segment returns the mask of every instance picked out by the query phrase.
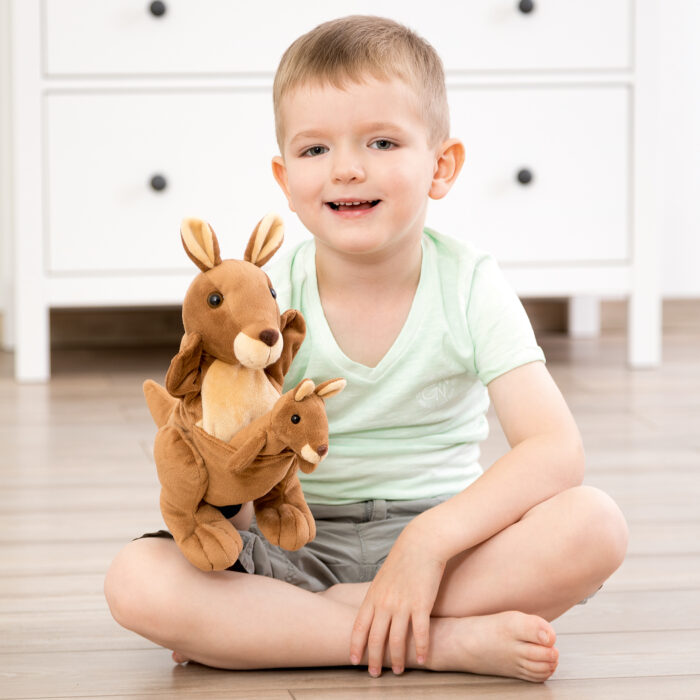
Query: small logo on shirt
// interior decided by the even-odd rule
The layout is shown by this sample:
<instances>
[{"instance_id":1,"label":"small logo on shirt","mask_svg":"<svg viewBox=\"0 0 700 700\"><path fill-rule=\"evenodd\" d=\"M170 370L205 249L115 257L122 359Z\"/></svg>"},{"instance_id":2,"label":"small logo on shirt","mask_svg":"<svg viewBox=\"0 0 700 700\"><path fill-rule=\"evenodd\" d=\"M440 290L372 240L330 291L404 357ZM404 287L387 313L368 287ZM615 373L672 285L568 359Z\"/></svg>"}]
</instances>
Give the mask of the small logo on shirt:
<instances>
[{"instance_id":1,"label":"small logo on shirt","mask_svg":"<svg viewBox=\"0 0 700 700\"><path fill-rule=\"evenodd\" d=\"M425 388L416 394L416 398L418 402L423 408L430 409L443 405L449 401L455 396L456 390L456 383L454 379L444 379Z\"/></svg>"}]
</instances>

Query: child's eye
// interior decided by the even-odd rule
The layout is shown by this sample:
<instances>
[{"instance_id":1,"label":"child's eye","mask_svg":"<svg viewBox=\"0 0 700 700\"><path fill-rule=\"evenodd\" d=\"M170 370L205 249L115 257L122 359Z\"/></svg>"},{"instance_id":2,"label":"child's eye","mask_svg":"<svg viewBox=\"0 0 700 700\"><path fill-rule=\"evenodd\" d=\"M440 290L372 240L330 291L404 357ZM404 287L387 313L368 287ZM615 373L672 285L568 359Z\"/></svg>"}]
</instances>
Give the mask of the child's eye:
<instances>
[{"instance_id":1,"label":"child's eye","mask_svg":"<svg viewBox=\"0 0 700 700\"><path fill-rule=\"evenodd\" d=\"M378 139L369 145L379 150L390 150L397 145L396 144L386 139Z\"/></svg>"},{"instance_id":2,"label":"child's eye","mask_svg":"<svg viewBox=\"0 0 700 700\"><path fill-rule=\"evenodd\" d=\"M300 155L305 156L316 156L321 155L327 152L329 150L323 146L312 146L306 150Z\"/></svg>"}]
</instances>

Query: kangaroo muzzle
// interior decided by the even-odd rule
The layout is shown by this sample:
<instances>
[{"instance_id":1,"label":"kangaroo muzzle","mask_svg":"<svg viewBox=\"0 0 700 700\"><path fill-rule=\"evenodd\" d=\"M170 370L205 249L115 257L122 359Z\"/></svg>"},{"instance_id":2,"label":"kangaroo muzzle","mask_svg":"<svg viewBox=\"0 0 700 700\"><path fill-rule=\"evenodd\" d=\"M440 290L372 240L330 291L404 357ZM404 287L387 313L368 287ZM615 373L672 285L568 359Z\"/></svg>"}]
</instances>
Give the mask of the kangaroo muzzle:
<instances>
[{"instance_id":1,"label":"kangaroo muzzle","mask_svg":"<svg viewBox=\"0 0 700 700\"><path fill-rule=\"evenodd\" d=\"M233 347L235 357L244 367L257 370L265 368L278 360L283 348L283 336L276 330L269 329L261 332L257 340L240 331L234 340Z\"/></svg>"},{"instance_id":2,"label":"kangaroo muzzle","mask_svg":"<svg viewBox=\"0 0 700 700\"><path fill-rule=\"evenodd\" d=\"M319 464L324 458L328 451L327 445L322 445L315 449L308 444L305 444L301 451L301 455L304 460L312 464Z\"/></svg>"}]
</instances>

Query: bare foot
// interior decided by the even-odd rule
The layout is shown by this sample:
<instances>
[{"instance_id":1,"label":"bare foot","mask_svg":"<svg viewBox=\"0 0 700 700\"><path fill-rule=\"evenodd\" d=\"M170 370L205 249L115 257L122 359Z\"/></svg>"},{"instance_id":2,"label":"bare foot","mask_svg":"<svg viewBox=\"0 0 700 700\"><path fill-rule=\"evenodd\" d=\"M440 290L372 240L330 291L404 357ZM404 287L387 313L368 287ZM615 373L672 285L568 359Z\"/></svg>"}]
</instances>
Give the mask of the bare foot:
<instances>
[{"instance_id":1,"label":"bare foot","mask_svg":"<svg viewBox=\"0 0 700 700\"><path fill-rule=\"evenodd\" d=\"M461 618L434 618L431 626L432 648L425 666L434 670L465 671L477 674L511 677L533 682L543 682L553 674L558 662L559 652L554 646L556 635L550 623L538 616L515 611L509 611L490 615ZM547 635L546 641L539 637L541 632Z\"/></svg>"},{"instance_id":2,"label":"bare foot","mask_svg":"<svg viewBox=\"0 0 700 700\"><path fill-rule=\"evenodd\" d=\"M174 662L178 664L182 664L187 663L190 659L180 653L176 651L172 651L172 658Z\"/></svg>"}]
</instances>

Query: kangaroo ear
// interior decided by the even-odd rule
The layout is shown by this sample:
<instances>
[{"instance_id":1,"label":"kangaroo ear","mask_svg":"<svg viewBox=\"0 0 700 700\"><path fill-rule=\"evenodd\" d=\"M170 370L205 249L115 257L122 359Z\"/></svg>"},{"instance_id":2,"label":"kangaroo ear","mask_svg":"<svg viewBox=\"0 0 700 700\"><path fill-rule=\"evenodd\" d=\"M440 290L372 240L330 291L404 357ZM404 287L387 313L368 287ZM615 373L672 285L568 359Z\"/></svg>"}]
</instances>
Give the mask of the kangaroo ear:
<instances>
[{"instance_id":1,"label":"kangaroo ear","mask_svg":"<svg viewBox=\"0 0 700 700\"><path fill-rule=\"evenodd\" d=\"M257 225L250 238L244 256L244 260L252 263L259 267L261 267L269 260L282 244L283 240L284 227L282 219L274 213L270 213L265 216Z\"/></svg>"},{"instance_id":2,"label":"kangaroo ear","mask_svg":"<svg viewBox=\"0 0 700 700\"><path fill-rule=\"evenodd\" d=\"M305 379L299 383L295 389L294 397L295 401L301 401L314 392L315 387L314 382L310 379Z\"/></svg>"},{"instance_id":3,"label":"kangaroo ear","mask_svg":"<svg viewBox=\"0 0 700 700\"><path fill-rule=\"evenodd\" d=\"M189 258L204 272L222 263L217 238L209 224L199 219L190 218L182 221L180 232L183 245Z\"/></svg>"},{"instance_id":4,"label":"kangaroo ear","mask_svg":"<svg viewBox=\"0 0 700 700\"><path fill-rule=\"evenodd\" d=\"M347 386L347 381L343 378L334 379L328 380L320 384L316 387L315 392L318 396L325 399L337 395Z\"/></svg>"}]
</instances>

